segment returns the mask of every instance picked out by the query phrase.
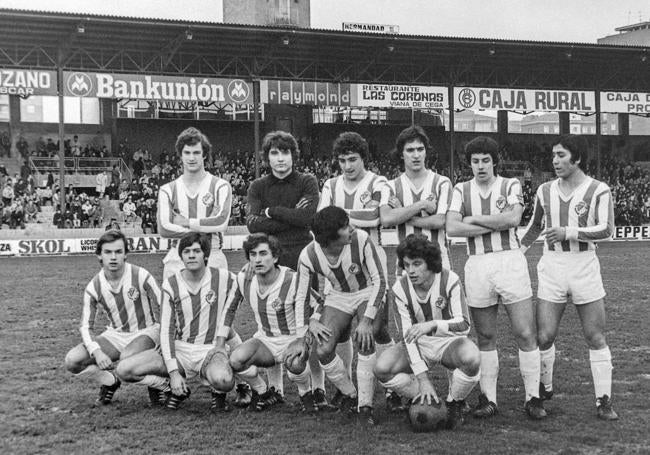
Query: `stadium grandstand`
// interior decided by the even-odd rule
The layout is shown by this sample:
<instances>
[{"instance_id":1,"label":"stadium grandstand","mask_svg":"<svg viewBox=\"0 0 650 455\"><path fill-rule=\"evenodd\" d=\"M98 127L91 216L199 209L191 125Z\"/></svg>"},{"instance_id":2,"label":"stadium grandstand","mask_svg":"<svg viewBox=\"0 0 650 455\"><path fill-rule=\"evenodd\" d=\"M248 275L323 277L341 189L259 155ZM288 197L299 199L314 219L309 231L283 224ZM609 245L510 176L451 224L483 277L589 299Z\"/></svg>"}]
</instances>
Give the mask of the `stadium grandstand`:
<instances>
[{"instance_id":1,"label":"stadium grandstand","mask_svg":"<svg viewBox=\"0 0 650 455\"><path fill-rule=\"evenodd\" d=\"M498 140L501 156L500 173L521 179L528 202L539 184L553 177L549 159L552 139L559 133L582 132L591 144L587 170L610 184L616 198L616 225L639 226L650 223L650 143L648 139L646 93L650 93L650 73L645 48L631 46L392 35L298 28L281 24L263 26L53 13L4 9L0 17L0 132L1 238L31 237L36 238L94 237L109 224L118 223L131 235L156 234L156 197L159 186L175 178L181 170L172 146L177 133L189 125L198 126L214 143L207 170L230 181L233 188L231 226L245 225L246 193L251 179L268 172L258 153L260 136L280 128L298 137L301 156L296 169L315 174L320 183L339 172L331 156L332 141L341 131L356 130L370 141L372 171L393 178L400 170L388 158L398 131L411 123L422 125L430 136L437 160L428 164L457 182L471 175L463 154L464 143L481 134ZM524 220L531 215L528 203Z\"/></svg>"}]
</instances>

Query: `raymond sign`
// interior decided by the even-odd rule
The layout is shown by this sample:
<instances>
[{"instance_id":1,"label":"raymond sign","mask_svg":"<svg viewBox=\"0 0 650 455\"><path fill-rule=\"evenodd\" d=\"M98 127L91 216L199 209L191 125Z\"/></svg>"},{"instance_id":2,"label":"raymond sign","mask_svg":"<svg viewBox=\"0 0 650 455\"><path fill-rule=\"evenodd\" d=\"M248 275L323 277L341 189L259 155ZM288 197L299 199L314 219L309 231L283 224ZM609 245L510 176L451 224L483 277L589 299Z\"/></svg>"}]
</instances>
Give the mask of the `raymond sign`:
<instances>
[{"instance_id":1,"label":"raymond sign","mask_svg":"<svg viewBox=\"0 0 650 455\"><path fill-rule=\"evenodd\" d=\"M529 90L494 88L454 87L454 107L458 109L480 109L503 110L562 112L595 112L595 92L558 90Z\"/></svg>"},{"instance_id":2,"label":"raymond sign","mask_svg":"<svg viewBox=\"0 0 650 455\"><path fill-rule=\"evenodd\" d=\"M261 102L271 104L286 104L326 106L372 107L428 109L448 108L447 88L439 87L380 84L339 84L320 82L279 81L261 81Z\"/></svg>"},{"instance_id":3,"label":"raymond sign","mask_svg":"<svg viewBox=\"0 0 650 455\"><path fill-rule=\"evenodd\" d=\"M80 72L64 72L64 94L68 96L89 97L119 99L138 99L163 101L221 103L226 104L245 104L252 103L252 86L247 82L240 79L225 79L194 77L164 76L129 74L90 73Z\"/></svg>"},{"instance_id":4,"label":"raymond sign","mask_svg":"<svg viewBox=\"0 0 650 455\"><path fill-rule=\"evenodd\" d=\"M57 79L56 72L52 71L29 70L23 69L0 69L0 95L17 95L22 97L47 95L57 95Z\"/></svg>"},{"instance_id":5,"label":"raymond sign","mask_svg":"<svg viewBox=\"0 0 650 455\"><path fill-rule=\"evenodd\" d=\"M646 114L650 113L650 93L632 92L601 92L600 96L601 112L616 113L635 113Z\"/></svg>"}]
</instances>

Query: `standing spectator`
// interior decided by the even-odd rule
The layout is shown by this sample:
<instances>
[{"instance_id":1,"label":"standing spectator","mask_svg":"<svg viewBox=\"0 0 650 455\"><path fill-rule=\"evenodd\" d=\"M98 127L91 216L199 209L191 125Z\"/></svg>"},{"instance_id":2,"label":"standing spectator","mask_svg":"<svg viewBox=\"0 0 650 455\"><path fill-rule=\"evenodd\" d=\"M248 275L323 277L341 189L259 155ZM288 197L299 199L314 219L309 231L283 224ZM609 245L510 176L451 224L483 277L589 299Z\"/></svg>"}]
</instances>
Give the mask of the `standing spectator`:
<instances>
[{"instance_id":1,"label":"standing spectator","mask_svg":"<svg viewBox=\"0 0 650 455\"><path fill-rule=\"evenodd\" d=\"M25 215L23 207L21 198L15 198L10 208L10 229L16 229L19 225L21 229L25 229Z\"/></svg>"},{"instance_id":2,"label":"standing spectator","mask_svg":"<svg viewBox=\"0 0 650 455\"><path fill-rule=\"evenodd\" d=\"M117 187L119 186L121 178L121 174L119 170L117 165L116 164L112 166L111 177L111 182Z\"/></svg>"},{"instance_id":3,"label":"standing spectator","mask_svg":"<svg viewBox=\"0 0 650 455\"><path fill-rule=\"evenodd\" d=\"M96 184L96 188L95 189L100 198L103 197L106 190L106 188L108 181L109 176L108 176L107 172L102 172L98 174L97 175L95 179Z\"/></svg>"},{"instance_id":4,"label":"standing spectator","mask_svg":"<svg viewBox=\"0 0 650 455\"><path fill-rule=\"evenodd\" d=\"M133 165L133 169L134 177L139 179L142 174L144 170L144 164L142 158L142 156L138 156L134 161Z\"/></svg>"},{"instance_id":5,"label":"standing spectator","mask_svg":"<svg viewBox=\"0 0 650 455\"><path fill-rule=\"evenodd\" d=\"M11 205L13 201L14 197L14 191L11 179L7 179L5 186L3 189L2 194L2 201L5 207L7 207Z\"/></svg>"}]
</instances>

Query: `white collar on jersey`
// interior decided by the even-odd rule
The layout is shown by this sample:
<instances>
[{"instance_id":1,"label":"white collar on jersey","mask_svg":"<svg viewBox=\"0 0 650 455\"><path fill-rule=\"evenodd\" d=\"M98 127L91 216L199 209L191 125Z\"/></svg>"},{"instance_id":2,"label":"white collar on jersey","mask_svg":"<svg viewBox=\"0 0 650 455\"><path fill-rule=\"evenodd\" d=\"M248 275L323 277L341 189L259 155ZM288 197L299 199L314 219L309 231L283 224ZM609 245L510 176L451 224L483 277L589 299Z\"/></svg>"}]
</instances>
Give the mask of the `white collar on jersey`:
<instances>
[{"instance_id":1,"label":"white collar on jersey","mask_svg":"<svg viewBox=\"0 0 650 455\"><path fill-rule=\"evenodd\" d=\"M264 298L268 296L272 292L280 286L281 286L284 281L285 276L287 268L283 266L279 266L280 272L277 277L275 281L261 294L259 290L259 282L255 274L251 283L252 291L256 292L259 298Z\"/></svg>"},{"instance_id":2,"label":"white collar on jersey","mask_svg":"<svg viewBox=\"0 0 650 455\"><path fill-rule=\"evenodd\" d=\"M432 180L435 174L431 169L426 169L426 176L419 188L415 186L415 183L404 173L400 174L402 179L411 190L411 191L415 193L420 193L424 188L432 186L428 183Z\"/></svg>"},{"instance_id":3,"label":"white collar on jersey","mask_svg":"<svg viewBox=\"0 0 650 455\"><path fill-rule=\"evenodd\" d=\"M177 273L178 279L182 281L186 286L187 289L190 294L195 295L200 292L200 290L204 287L206 283L210 283L212 278L212 274L210 268L211 267L206 267L205 273L198 284L189 283L183 276L182 271L183 269Z\"/></svg>"},{"instance_id":4,"label":"white collar on jersey","mask_svg":"<svg viewBox=\"0 0 650 455\"><path fill-rule=\"evenodd\" d=\"M124 271L122 276L118 282L117 287L113 287L107 278L103 269L99 272L100 281L102 285L114 292L120 292L124 284L126 277L131 275L131 265L127 261L124 267Z\"/></svg>"},{"instance_id":5,"label":"white collar on jersey","mask_svg":"<svg viewBox=\"0 0 650 455\"><path fill-rule=\"evenodd\" d=\"M441 273L435 274L433 282L426 295L424 299L420 298L415 290L413 285L410 279L406 277L408 284L409 290L416 298L419 303L426 303L431 301L432 295L434 289L439 289L440 283L439 285Z\"/></svg>"}]
</instances>

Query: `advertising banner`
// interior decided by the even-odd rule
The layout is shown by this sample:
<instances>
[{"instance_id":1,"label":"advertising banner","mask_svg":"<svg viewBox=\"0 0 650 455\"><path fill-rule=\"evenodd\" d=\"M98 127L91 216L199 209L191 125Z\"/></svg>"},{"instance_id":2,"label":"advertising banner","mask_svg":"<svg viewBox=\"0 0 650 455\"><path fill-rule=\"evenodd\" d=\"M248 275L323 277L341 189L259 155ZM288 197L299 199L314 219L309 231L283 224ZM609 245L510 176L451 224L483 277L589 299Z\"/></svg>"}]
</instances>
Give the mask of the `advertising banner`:
<instances>
[{"instance_id":1,"label":"advertising banner","mask_svg":"<svg viewBox=\"0 0 650 455\"><path fill-rule=\"evenodd\" d=\"M541 90L497 88L454 87L454 108L459 109L478 109L555 112L595 112L595 93L590 91L554 90Z\"/></svg>"},{"instance_id":2,"label":"advertising banner","mask_svg":"<svg viewBox=\"0 0 650 455\"><path fill-rule=\"evenodd\" d=\"M399 25L379 24L362 23L350 22L342 22L342 31L357 32L379 33L390 34L399 34Z\"/></svg>"},{"instance_id":3,"label":"advertising banner","mask_svg":"<svg viewBox=\"0 0 650 455\"><path fill-rule=\"evenodd\" d=\"M379 84L354 84L354 91L356 94L356 101L355 106L362 107L408 108L409 109L443 109L449 107L448 96L448 91L447 87L426 86Z\"/></svg>"},{"instance_id":4,"label":"advertising banner","mask_svg":"<svg viewBox=\"0 0 650 455\"><path fill-rule=\"evenodd\" d=\"M142 75L137 74L92 73L80 72L64 72L64 95L69 96L107 98L116 99L135 99L186 102L199 102L229 104L245 104L252 103L252 85L240 79L229 79L177 76Z\"/></svg>"},{"instance_id":5,"label":"advertising banner","mask_svg":"<svg viewBox=\"0 0 650 455\"><path fill-rule=\"evenodd\" d=\"M633 113L646 114L650 113L650 93L634 92L601 92L600 94L601 112L614 113Z\"/></svg>"},{"instance_id":6,"label":"advertising banner","mask_svg":"<svg viewBox=\"0 0 650 455\"><path fill-rule=\"evenodd\" d=\"M57 95L57 76L55 71L28 70L26 69L0 69L0 95L17 95L22 97L26 97L34 95L40 96L45 95L53 96Z\"/></svg>"}]
</instances>

